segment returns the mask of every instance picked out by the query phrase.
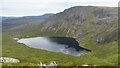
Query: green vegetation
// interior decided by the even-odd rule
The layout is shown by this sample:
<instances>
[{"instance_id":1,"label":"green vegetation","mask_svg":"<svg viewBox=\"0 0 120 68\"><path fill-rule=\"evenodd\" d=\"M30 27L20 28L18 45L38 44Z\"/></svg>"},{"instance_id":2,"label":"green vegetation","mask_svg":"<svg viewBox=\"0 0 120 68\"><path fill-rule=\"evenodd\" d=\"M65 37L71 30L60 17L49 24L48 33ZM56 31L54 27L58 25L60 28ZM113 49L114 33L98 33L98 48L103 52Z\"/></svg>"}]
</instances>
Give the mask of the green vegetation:
<instances>
[{"instance_id":1,"label":"green vegetation","mask_svg":"<svg viewBox=\"0 0 120 68\"><path fill-rule=\"evenodd\" d=\"M79 57L77 57L73 56L60 53L56 53L43 50L38 49L30 48L25 45L17 43L17 42L9 37L9 35L5 34L3 34L3 41L4 39L3 43L4 47L3 45L3 56L16 58L20 60L22 62L19 64L18 62L17 65L18 65L25 64L23 63L32 65L33 64L38 65L40 61L44 63L50 63L52 61L56 61L58 64L63 66L64 65L73 65L71 66L76 65L88 64L97 65L117 65L118 59L118 54L115 52L119 51L116 49L118 48L117 46L117 42L113 42L106 45L98 45L90 44L89 42L85 44L87 45L82 45L82 42L81 45L92 50L93 51L87 54L82 55ZM14 64L9 64L12 65Z\"/></svg>"},{"instance_id":2,"label":"green vegetation","mask_svg":"<svg viewBox=\"0 0 120 68\"><path fill-rule=\"evenodd\" d=\"M3 56L8 57L10 57L18 59L22 62L18 63L13 63L15 64L8 63L2 64L5 66L17 66L26 65L35 66L39 65L39 63L40 61L47 64L51 62L51 61L55 61L57 62L59 66L73 66L80 65L78 66L85 64L96 65L109 66L113 66L118 65L118 49L117 30L117 17L112 17L112 13L117 13L117 11L111 11L111 9L117 9L115 8L106 8L98 7L100 8L94 7L87 7L83 6L85 7L73 7L62 12L58 14L54 15L41 23L42 22L33 23L25 25L20 28L13 29L9 31L3 32L2 42L3 44ZM86 54L82 54L81 56L74 56L63 54L64 53L51 52L39 49L32 48L25 46L27 45L17 43L16 41L11 38L20 38L33 37L37 37L40 36L64 36L75 37L78 42L80 43L80 46L89 49L93 51ZM104 18L99 18L99 17L103 17ZM98 41L95 40L99 39L98 40ZM97 14L94 13L96 12ZM102 41L101 39L102 37Z\"/></svg>"}]
</instances>

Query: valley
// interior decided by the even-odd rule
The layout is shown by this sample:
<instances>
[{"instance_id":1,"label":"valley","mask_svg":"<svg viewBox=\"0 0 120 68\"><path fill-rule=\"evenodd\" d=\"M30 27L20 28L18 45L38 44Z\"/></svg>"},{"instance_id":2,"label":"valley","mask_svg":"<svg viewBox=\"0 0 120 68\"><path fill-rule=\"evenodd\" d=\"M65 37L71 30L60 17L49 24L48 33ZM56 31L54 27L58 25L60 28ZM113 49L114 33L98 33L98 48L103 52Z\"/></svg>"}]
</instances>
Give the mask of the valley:
<instances>
[{"instance_id":1,"label":"valley","mask_svg":"<svg viewBox=\"0 0 120 68\"><path fill-rule=\"evenodd\" d=\"M15 19L14 18L14 22L10 21L12 22L8 21L7 23L11 24L11 26L6 24L4 25L5 22L1 22L3 23L2 44L2 56L5 57L10 57L15 58L20 60L20 63L16 63L12 64L13 63L6 63L2 65L7 66L18 66L23 65L38 66L40 61L41 62L46 63L46 64L52 62L50 61L55 61L57 62L59 66L74 66L78 65L80 66L84 64L94 65L103 66L115 66L119 64L118 61L118 15L118 8L114 7L86 6L76 6L66 9L62 12L54 14L51 16L41 21L40 21L38 17L37 21L32 21L25 23L20 20L17 24L17 20ZM14 38L18 38L20 39L27 38L31 38L34 37L70 37L75 38L80 45L80 47L81 47L92 51L78 56L71 56L73 55L66 54L59 52L52 52L45 50L33 48L29 47L24 44L21 44L12 39ZM12 25L13 22L14 23L17 25ZM6 21L8 20L6 19L5 19Z\"/></svg>"}]
</instances>

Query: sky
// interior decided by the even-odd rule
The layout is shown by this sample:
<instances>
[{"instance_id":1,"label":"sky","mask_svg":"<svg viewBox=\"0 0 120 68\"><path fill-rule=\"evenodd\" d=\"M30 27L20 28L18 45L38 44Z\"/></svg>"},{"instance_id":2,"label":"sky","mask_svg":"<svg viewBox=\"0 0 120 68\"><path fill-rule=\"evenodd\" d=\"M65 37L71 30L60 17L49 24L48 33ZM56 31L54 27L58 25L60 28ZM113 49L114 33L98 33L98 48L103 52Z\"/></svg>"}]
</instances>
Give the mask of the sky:
<instances>
[{"instance_id":1,"label":"sky","mask_svg":"<svg viewBox=\"0 0 120 68\"><path fill-rule=\"evenodd\" d=\"M17 17L24 16L31 16L42 15L46 13L56 13L61 12L66 9L74 6L89 6L87 5L94 6L106 6L113 7L117 7L118 5L119 0L2 0L0 3L1 4L0 7L0 16L13 16Z\"/></svg>"}]
</instances>

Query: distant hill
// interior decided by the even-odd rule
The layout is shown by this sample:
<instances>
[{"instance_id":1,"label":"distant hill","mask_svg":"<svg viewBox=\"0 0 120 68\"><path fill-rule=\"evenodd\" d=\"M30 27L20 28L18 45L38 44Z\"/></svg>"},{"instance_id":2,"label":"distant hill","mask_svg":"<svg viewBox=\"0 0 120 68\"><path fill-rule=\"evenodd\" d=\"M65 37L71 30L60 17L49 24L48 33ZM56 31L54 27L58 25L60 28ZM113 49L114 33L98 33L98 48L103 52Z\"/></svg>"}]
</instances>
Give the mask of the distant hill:
<instances>
[{"instance_id":1,"label":"distant hill","mask_svg":"<svg viewBox=\"0 0 120 68\"><path fill-rule=\"evenodd\" d=\"M8 19L13 19L18 17L6 17L2 16L4 17L1 16L0 17L2 20L2 21Z\"/></svg>"},{"instance_id":2,"label":"distant hill","mask_svg":"<svg viewBox=\"0 0 120 68\"><path fill-rule=\"evenodd\" d=\"M2 21L3 31L5 31L9 29L23 25L30 23L36 22L39 21L39 22L44 20L53 15L52 13L50 14L45 14L41 16L31 16L17 17L2 17Z\"/></svg>"}]
</instances>

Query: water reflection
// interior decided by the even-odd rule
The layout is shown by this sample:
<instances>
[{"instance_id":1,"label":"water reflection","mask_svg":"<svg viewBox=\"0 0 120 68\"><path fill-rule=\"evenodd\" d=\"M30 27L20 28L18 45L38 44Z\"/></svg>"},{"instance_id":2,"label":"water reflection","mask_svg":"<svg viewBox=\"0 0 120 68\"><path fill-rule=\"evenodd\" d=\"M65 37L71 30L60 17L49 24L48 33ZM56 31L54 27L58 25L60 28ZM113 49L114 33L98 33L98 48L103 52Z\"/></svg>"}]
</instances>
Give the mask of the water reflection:
<instances>
[{"instance_id":1,"label":"water reflection","mask_svg":"<svg viewBox=\"0 0 120 68\"><path fill-rule=\"evenodd\" d=\"M90 51L84 48L82 48L78 45L74 45L77 43L77 44L79 43L72 38L62 37L35 37L33 38L26 38L18 40L17 42L22 43L30 47L35 48L41 49L53 52L62 52L63 53L72 55L76 56L80 56L80 54L81 54L89 52Z\"/></svg>"}]
</instances>

